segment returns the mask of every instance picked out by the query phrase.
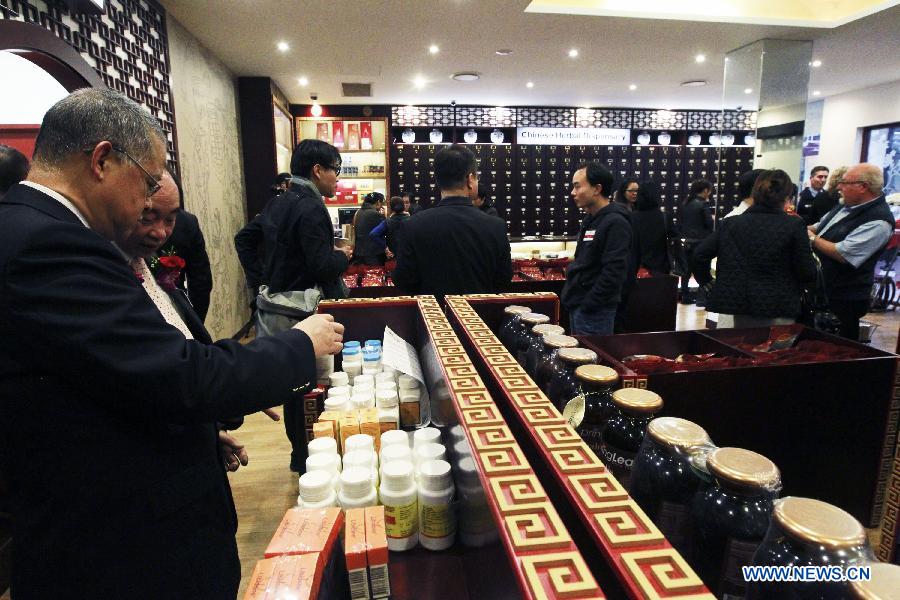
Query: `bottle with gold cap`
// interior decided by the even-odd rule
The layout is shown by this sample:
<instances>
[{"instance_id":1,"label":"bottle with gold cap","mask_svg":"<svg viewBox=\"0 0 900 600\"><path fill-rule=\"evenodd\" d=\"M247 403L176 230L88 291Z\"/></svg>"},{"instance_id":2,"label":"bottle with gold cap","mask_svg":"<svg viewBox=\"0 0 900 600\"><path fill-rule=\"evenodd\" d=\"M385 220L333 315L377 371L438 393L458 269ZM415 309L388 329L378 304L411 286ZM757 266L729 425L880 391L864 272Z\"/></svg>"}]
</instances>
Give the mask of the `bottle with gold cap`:
<instances>
[{"instance_id":1,"label":"bottle with gold cap","mask_svg":"<svg viewBox=\"0 0 900 600\"><path fill-rule=\"evenodd\" d=\"M706 457L706 468L715 480L700 489L694 499L692 508L693 524L691 564L707 585L718 597L743 598L746 593L746 583L743 577L742 567L749 565L769 526L772 510L781 488L780 471L773 462L758 453L738 448L723 447L715 450Z\"/></svg>"},{"instance_id":2,"label":"bottle with gold cap","mask_svg":"<svg viewBox=\"0 0 900 600\"><path fill-rule=\"evenodd\" d=\"M850 582L850 597L859 600L895 600L900 598L900 566L886 563L872 563L866 566L870 569L870 576L868 580Z\"/></svg>"},{"instance_id":3,"label":"bottle with gold cap","mask_svg":"<svg viewBox=\"0 0 900 600\"><path fill-rule=\"evenodd\" d=\"M632 497L655 523L673 546L684 556L688 556L690 524L690 508L691 502L702 480L691 462L692 455L711 449L712 443L705 430L691 421L674 417L659 417L650 421L643 441L634 462L628 490Z\"/></svg>"},{"instance_id":4,"label":"bottle with gold cap","mask_svg":"<svg viewBox=\"0 0 900 600\"><path fill-rule=\"evenodd\" d=\"M873 560L873 555L867 541L865 529L854 517L839 508L819 500L797 497L787 497L775 501L771 521L765 537L752 558L751 564L758 566L804 567L813 566L846 568L852 566L860 566ZM818 599L843 599L852 597L847 581L767 581L748 583L746 598L755 600Z\"/></svg>"},{"instance_id":5,"label":"bottle with gold cap","mask_svg":"<svg viewBox=\"0 0 900 600\"><path fill-rule=\"evenodd\" d=\"M578 366L575 370L575 376L581 388L581 394L569 401L564 408L563 415L576 430L588 446L600 457L601 434L613 409L611 396L619 380L618 373L610 367L599 365L590 364Z\"/></svg>"},{"instance_id":6,"label":"bottle with gold cap","mask_svg":"<svg viewBox=\"0 0 900 600\"><path fill-rule=\"evenodd\" d=\"M544 337L547 335L561 335L566 332L561 326L546 323L535 325L532 329L524 355L524 362L523 366L529 375L534 379L536 372L536 368L540 360L547 353L544 343Z\"/></svg>"},{"instance_id":7,"label":"bottle with gold cap","mask_svg":"<svg viewBox=\"0 0 900 600\"><path fill-rule=\"evenodd\" d=\"M524 314L529 313L530 309L527 307L515 305L505 307L502 321L497 335L502 344L511 352L513 351L512 345L512 341L514 337L523 330L524 326L522 325L520 317Z\"/></svg>"},{"instance_id":8,"label":"bottle with gold cap","mask_svg":"<svg viewBox=\"0 0 900 600\"><path fill-rule=\"evenodd\" d=\"M547 391L547 396L560 412L564 411L566 404L581 393L580 383L575 375L576 368L581 365L596 364L598 358L596 353L588 349L582 348L561 348L557 354L558 359L550 375Z\"/></svg>"},{"instance_id":9,"label":"bottle with gold cap","mask_svg":"<svg viewBox=\"0 0 900 600\"><path fill-rule=\"evenodd\" d=\"M520 316L523 327L523 330L517 335L514 341L515 350L512 354L520 365L525 367L525 359L527 350L534 335L532 331L535 326L549 323L549 316L538 313L527 313Z\"/></svg>"},{"instance_id":10,"label":"bottle with gold cap","mask_svg":"<svg viewBox=\"0 0 900 600\"><path fill-rule=\"evenodd\" d=\"M631 387L617 390L611 394L611 408L605 427L602 431L599 456L620 483L627 488L631 475L634 459L641 446L648 424L663 407L663 399L657 394L649 390Z\"/></svg>"},{"instance_id":11,"label":"bottle with gold cap","mask_svg":"<svg viewBox=\"0 0 900 600\"><path fill-rule=\"evenodd\" d=\"M538 363L535 370L534 380L541 390L546 392L550 377L555 365L558 360L558 353L561 348L573 348L578 346L578 341L574 337L563 335L548 334L543 336L543 342L545 351Z\"/></svg>"}]
</instances>

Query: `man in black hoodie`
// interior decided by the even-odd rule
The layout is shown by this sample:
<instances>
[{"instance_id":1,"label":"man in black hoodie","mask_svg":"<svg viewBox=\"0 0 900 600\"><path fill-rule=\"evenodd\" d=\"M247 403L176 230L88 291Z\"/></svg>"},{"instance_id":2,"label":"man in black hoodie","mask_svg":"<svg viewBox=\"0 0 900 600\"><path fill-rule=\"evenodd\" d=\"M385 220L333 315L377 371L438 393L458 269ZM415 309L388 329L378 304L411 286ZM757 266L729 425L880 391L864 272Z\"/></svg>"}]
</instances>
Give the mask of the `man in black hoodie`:
<instances>
[{"instance_id":1,"label":"man in black hoodie","mask_svg":"<svg viewBox=\"0 0 900 600\"><path fill-rule=\"evenodd\" d=\"M573 176L571 194L577 207L588 213L581 226L574 259L568 268L566 281L561 300L570 314L572 334L609 335L613 333L616 311L628 273L632 241L632 229L627 208L623 205L610 202L608 195L613 186L613 175L597 162L578 165Z\"/></svg>"}]
</instances>

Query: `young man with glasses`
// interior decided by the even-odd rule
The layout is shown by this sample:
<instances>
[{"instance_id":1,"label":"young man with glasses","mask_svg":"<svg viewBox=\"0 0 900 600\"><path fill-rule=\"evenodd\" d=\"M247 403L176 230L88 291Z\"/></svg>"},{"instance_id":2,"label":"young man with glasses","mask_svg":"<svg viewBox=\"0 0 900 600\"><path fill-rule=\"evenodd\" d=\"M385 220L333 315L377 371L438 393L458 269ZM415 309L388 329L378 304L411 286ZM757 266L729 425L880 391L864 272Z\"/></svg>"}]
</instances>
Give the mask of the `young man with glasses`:
<instances>
[{"instance_id":1,"label":"young man with glasses","mask_svg":"<svg viewBox=\"0 0 900 600\"><path fill-rule=\"evenodd\" d=\"M292 176L288 190L272 199L261 212L235 236L234 243L252 293L256 294L264 284L267 288L258 298L257 337L269 334L260 317L265 301L277 295L319 289L322 299L344 298L347 293L340 276L348 267L352 252L350 247L336 247L332 222L322 197L334 197L341 168L341 157L335 146L319 140L308 139L300 142L292 154L291 167ZM292 443L291 470L304 472L307 452L302 411L302 398L284 405L284 419L288 437ZM260 247L265 248L262 257L258 251Z\"/></svg>"},{"instance_id":2,"label":"young man with glasses","mask_svg":"<svg viewBox=\"0 0 900 600\"><path fill-rule=\"evenodd\" d=\"M841 321L840 335L854 341L859 340L859 319L868 312L876 262L893 233L895 221L883 194L883 177L881 168L875 165L864 163L850 167L838 184L845 202L835 207L817 223L808 227L811 245L821 262L826 291L831 309Z\"/></svg>"}]
</instances>

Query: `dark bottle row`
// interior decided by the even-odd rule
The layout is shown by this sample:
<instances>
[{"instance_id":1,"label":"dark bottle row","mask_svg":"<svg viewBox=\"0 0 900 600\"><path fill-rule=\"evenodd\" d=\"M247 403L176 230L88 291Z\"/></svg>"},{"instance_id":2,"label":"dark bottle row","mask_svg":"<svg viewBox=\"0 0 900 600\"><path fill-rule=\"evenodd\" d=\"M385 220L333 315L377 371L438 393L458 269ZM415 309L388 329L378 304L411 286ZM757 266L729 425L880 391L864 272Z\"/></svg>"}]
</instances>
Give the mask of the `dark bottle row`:
<instances>
[{"instance_id":1,"label":"dark bottle row","mask_svg":"<svg viewBox=\"0 0 900 600\"><path fill-rule=\"evenodd\" d=\"M583 215L572 203L570 195L572 173L581 162L598 161L611 171L618 182L627 177L654 181L659 187L663 211L671 213L694 179L707 179L715 184L719 215L724 215L738 202L737 183L740 174L752 168L753 147L673 146L551 146L496 144L471 144L471 148L479 159L479 179L493 190L492 199L501 216L507 220L510 236L537 235L576 235ZM440 198L434 182L433 162L435 154L447 144L395 144L391 150L391 195L397 195L402 190L411 192L425 208L431 206Z\"/></svg>"}]
</instances>

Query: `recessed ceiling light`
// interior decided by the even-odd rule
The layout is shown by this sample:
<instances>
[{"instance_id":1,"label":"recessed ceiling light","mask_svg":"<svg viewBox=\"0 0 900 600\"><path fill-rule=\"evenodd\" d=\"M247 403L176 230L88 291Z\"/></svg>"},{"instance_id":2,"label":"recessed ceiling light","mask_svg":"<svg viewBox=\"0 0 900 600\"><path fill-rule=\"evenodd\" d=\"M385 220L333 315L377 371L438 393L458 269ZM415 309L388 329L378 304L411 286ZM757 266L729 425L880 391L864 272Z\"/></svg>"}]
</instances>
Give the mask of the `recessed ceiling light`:
<instances>
[{"instance_id":1,"label":"recessed ceiling light","mask_svg":"<svg viewBox=\"0 0 900 600\"><path fill-rule=\"evenodd\" d=\"M822 61L820 60L813 60L811 64L812 67L817 68L821 66L822 65Z\"/></svg>"},{"instance_id":2,"label":"recessed ceiling light","mask_svg":"<svg viewBox=\"0 0 900 600\"><path fill-rule=\"evenodd\" d=\"M569 50L568 55L571 58L575 58L579 55L579 51L577 49L573 48Z\"/></svg>"},{"instance_id":3,"label":"recessed ceiling light","mask_svg":"<svg viewBox=\"0 0 900 600\"><path fill-rule=\"evenodd\" d=\"M751 94L753 91L753 89L751 88L745 88L744 91L745 94Z\"/></svg>"},{"instance_id":4,"label":"recessed ceiling light","mask_svg":"<svg viewBox=\"0 0 900 600\"><path fill-rule=\"evenodd\" d=\"M436 45L431 45L429 48L429 53L432 54L437 54L439 51L439 47Z\"/></svg>"},{"instance_id":5,"label":"recessed ceiling light","mask_svg":"<svg viewBox=\"0 0 900 600\"><path fill-rule=\"evenodd\" d=\"M290 47L289 46L286 42L282 41L277 43L277 48L279 51L284 52L288 51Z\"/></svg>"},{"instance_id":6,"label":"recessed ceiling light","mask_svg":"<svg viewBox=\"0 0 900 600\"><path fill-rule=\"evenodd\" d=\"M638 87L634 84L630 84L629 86L629 90L631 91L635 91L637 88Z\"/></svg>"},{"instance_id":7,"label":"recessed ceiling light","mask_svg":"<svg viewBox=\"0 0 900 600\"><path fill-rule=\"evenodd\" d=\"M312 116L317 117L321 116L323 112L321 105L317 103L319 102L315 102L312 106L310 110Z\"/></svg>"},{"instance_id":8,"label":"recessed ceiling light","mask_svg":"<svg viewBox=\"0 0 900 600\"><path fill-rule=\"evenodd\" d=\"M534 87L534 83L532 81L528 81L526 84L526 87L530 89Z\"/></svg>"},{"instance_id":9,"label":"recessed ceiling light","mask_svg":"<svg viewBox=\"0 0 900 600\"><path fill-rule=\"evenodd\" d=\"M680 87L699 87L707 85L709 83L705 80L688 80L680 83Z\"/></svg>"},{"instance_id":10,"label":"recessed ceiling light","mask_svg":"<svg viewBox=\"0 0 900 600\"><path fill-rule=\"evenodd\" d=\"M423 76L419 75L415 77L414 76L413 83L414 87L418 89L420 89L424 88L427 82Z\"/></svg>"},{"instance_id":11,"label":"recessed ceiling light","mask_svg":"<svg viewBox=\"0 0 900 600\"><path fill-rule=\"evenodd\" d=\"M511 55L514 51L511 49L506 48L502 48L495 51L495 54L502 56L506 56Z\"/></svg>"},{"instance_id":12,"label":"recessed ceiling light","mask_svg":"<svg viewBox=\"0 0 900 600\"><path fill-rule=\"evenodd\" d=\"M703 54L699 54L695 56L695 62L700 63L704 63L707 57Z\"/></svg>"},{"instance_id":13,"label":"recessed ceiling light","mask_svg":"<svg viewBox=\"0 0 900 600\"><path fill-rule=\"evenodd\" d=\"M822 93L818 90L814 90L812 94L814 96L818 96Z\"/></svg>"},{"instance_id":14,"label":"recessed ceiling light","mask_svg":"<svg viewBox=\"0 0 900 600\"><path fill-rule=\"evenodd\" d=\"M452 79L459 81L475 81L480 79L480 75L475 72L459 72L452 75Z\"/></svg>"},{"instance_id":15,"label":"recessed ceiling light","mask_svg":"<svg viewBox=\"0 0 900 600\"><path fill-rule=\"evenodd\" d=\"M308 85L309 82L307 77L303 76L305 77L300 77L298 80L299 85L304 86Z\"/></svg>"}]
</instances>

